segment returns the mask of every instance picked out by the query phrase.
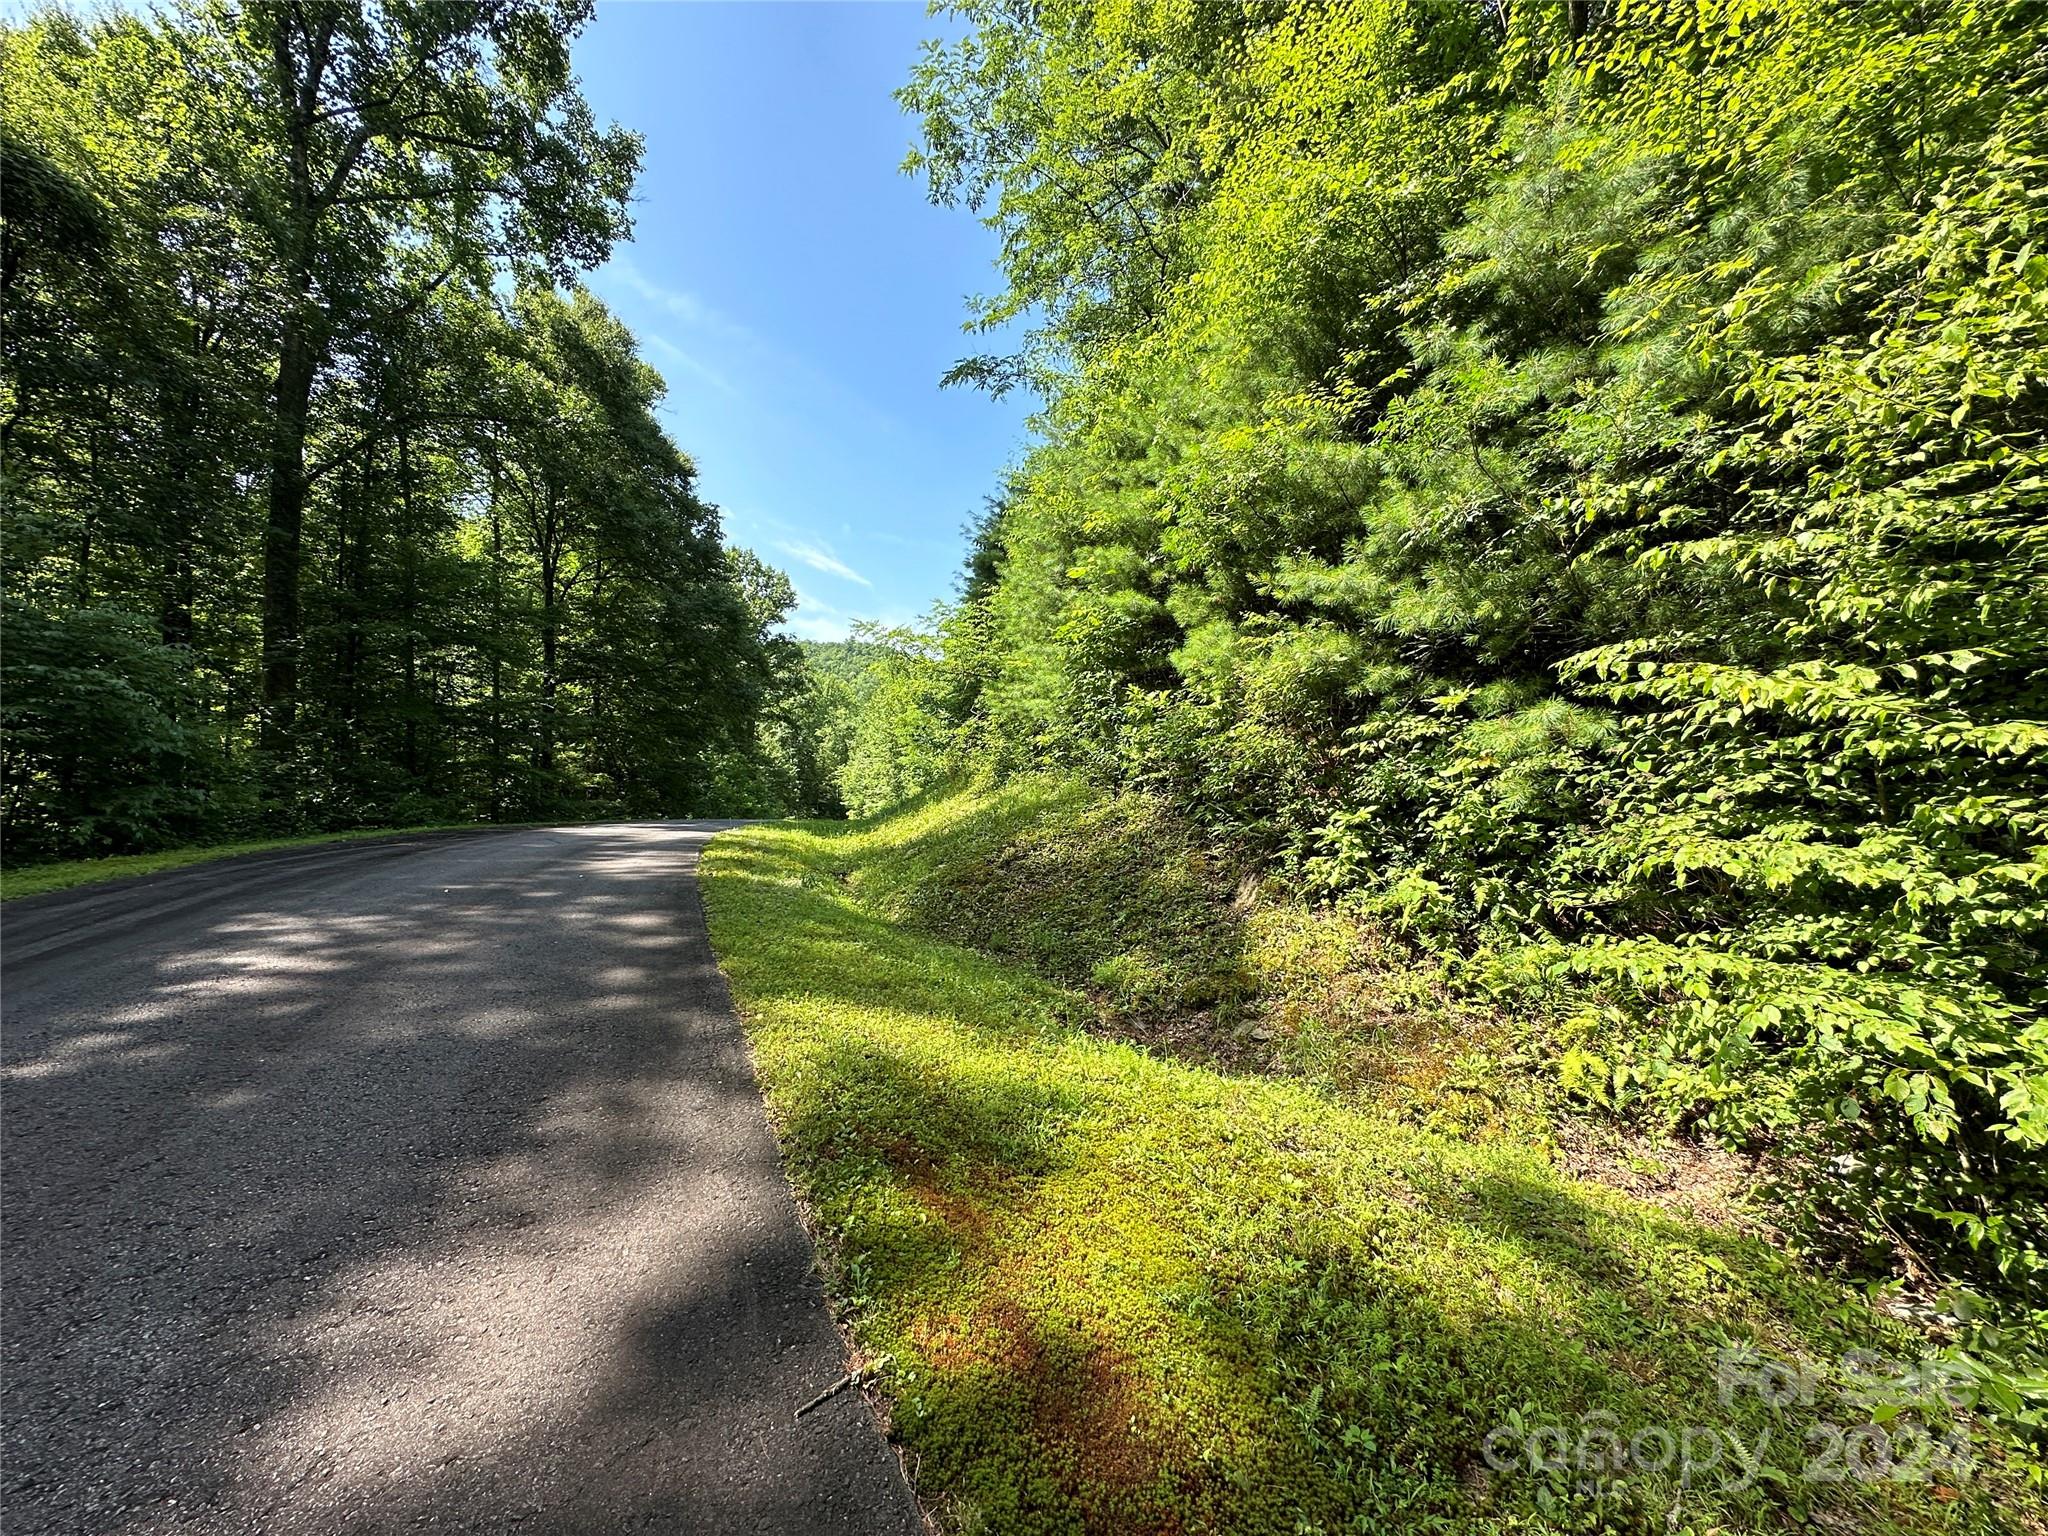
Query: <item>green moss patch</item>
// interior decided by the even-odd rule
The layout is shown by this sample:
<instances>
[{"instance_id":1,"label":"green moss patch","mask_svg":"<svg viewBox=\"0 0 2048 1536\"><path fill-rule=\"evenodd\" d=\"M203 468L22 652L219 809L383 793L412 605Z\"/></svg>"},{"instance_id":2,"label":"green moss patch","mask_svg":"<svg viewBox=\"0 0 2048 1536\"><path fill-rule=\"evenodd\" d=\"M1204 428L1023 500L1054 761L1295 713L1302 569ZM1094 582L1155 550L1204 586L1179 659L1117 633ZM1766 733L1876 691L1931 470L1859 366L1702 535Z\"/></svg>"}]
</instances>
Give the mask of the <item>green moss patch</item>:
<instances>
[{"instance_id":1,"label":"green moss patch","mask_svg":"<svg viewBox=\"0 0 2048 1536\"><path fill-rule=\"evenodd\" d=\"M1075 985L1136 932L1179 931L1194 907L1109 901L1086 917L993 900L944 916L932 872L1021 845L1062 900L1071 869L1030 831L1038 812L1009 805L1007 829L981 819L978 790L867 827L754 827L719 837L703 866L712 934L745 1014L792 1177L823 1237L834 1290L864 1352L889 1358L881 1380L922 1494L950 1528L1008 1533L1467 1531L2024 1530L2024 1505L1989 1449L1925 1454L1916 1466L1828 1480L1828 1438L1870 1428L1909 1453L1969 1427L1926 1391L1870 1401L1871 1372L1840 1364L1855 1348L1909 1360L1913 1335L1766 1245L1560 1173L1552 1156L1504 1137L1467 1140L1302 1081L1228 1072L1091 1032L1097 1005ZM1731 1350L1749 1350L1799 1388L1779 1403L1729 1377ZM981 930L990 954L936 937L937 923Z\"/></svg>"}]
</instances>

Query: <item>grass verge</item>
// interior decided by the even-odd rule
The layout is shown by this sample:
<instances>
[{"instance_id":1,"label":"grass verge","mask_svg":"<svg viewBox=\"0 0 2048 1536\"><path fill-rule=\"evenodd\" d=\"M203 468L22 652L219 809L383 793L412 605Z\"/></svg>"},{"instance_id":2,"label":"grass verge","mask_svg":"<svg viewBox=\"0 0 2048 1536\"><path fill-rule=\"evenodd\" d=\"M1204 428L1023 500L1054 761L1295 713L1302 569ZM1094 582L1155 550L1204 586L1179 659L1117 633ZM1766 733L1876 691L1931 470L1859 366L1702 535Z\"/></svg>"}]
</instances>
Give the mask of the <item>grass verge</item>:
<instances>
[{"instance_id":1,"label":"grass verge","mask_svg":"<svg viewBox=\"0 0 2048 1536\"><path fill-rule=\"evenodd\" d=\"M819 1230L836 1298L879 1377L921 1494L949 1530L998 1532L1429 1532L2042 1531L2037 1504L1943 1393L1887 1364L1915 1357L1913 1334L1762 1242L1561 1173L1553 1156L1510 1137L1454 1135L1310 1081L1247 1073L1097 1034L1101 994L1047 976L1078 973L1105 925L1147 925L1172 977L1172 905L1134 886L1126 902L1093 914L1040 910L1028 899L969 918L986 953L938 938L936 838L990 839L990 858L1030 843L1040 810L973 791L867 827L763 825L721 835L703 866L712 934L746 1018L791 1175Z\"/></svg>"},{"instance_id":2,"label":"grass verge","mask_svg":"<svg viewBox=\"0 0 2048 1536\"><path fill-rule=\"evenodd\" d=\"M434 824L412 827L384 827L168 849L149 853L52 862L15 868L0 868L0 901L70 889L80 886L161 872L190 865L247 854L428 831L483 830L478 824Z\"/></svg>"}]
</instances>

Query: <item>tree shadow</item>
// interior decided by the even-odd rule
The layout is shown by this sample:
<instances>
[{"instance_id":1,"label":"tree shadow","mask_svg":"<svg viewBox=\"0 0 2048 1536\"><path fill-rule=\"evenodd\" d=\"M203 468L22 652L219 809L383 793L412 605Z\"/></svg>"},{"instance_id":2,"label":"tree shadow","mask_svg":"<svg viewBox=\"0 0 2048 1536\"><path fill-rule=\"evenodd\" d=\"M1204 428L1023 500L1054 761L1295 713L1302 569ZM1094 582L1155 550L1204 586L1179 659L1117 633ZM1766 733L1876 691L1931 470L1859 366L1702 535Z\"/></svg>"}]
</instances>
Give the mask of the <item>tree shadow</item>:
<instances>
[{"instance_id":1,"label":"tree shadow","mask_svg":"<svg viewBox=\"0 0 2048 1536\"><path fill-rule=\"evenodd\" d=\"M441 1522L466 1528L912 1530L894 1462L855 1393L797 1421L791 1411L840 1369L841 1353L759 1104L749 1056L696 912L693 839L671 826L516 832L395 856L374 850L307 872L215 872L152 908L152 891L8 914L4 1137L7 1519L10 1531L150 1531L190 1520L199 1528L370 1531ZM66 925L91 923L94 943L70 945Z\"/></svg>"},{"instance_id":2,"label":"tree shadow","mask_svg":"<svg viewBox=\"0 0 2048 1536\"><path fill-rule=\"evenodd\" d=\"M1342 1107L1286 1084L1253 1084L1180 1062L1131 1055L1065 1026L1052 990L969 950L911 933L862 910L829 874L756 847L721 853L720 909L755 933L774 911L775 964L735 959L735 977L761 1019L793 1171L818 1204L869 1346L893 1351L894 1424L921 1466L920 1489L967 1524L993 1530L1638 1529L1678 1520L1737 1529L2008 1529L1992 1489L1939 1479L1820 1482L1807 1476L1814 1426L1861 1424L1863 1414L1826 1385L1806 1404L1724 1394L1716 1353L1725 1341L1812 1367L1888 1334L1758 1240L1695 1223L1564 1176L1528 1150L1470 1143ZM1692 1461L1658 1460L1688 1435Z\"/></svg>"}]
</instances>

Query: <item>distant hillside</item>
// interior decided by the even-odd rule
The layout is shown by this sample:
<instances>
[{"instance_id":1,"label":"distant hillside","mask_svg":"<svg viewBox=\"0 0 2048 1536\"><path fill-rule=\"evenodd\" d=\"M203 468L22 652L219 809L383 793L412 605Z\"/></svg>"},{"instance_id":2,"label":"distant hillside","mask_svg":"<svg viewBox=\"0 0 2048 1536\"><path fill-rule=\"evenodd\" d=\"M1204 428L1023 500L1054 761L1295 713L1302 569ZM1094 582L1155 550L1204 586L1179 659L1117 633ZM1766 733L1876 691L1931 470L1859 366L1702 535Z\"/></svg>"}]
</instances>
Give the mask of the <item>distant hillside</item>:
<instances>
[{"instance_id":1,"label":"distant hillside","mask_svg":"<svg viewBox=\"0 0 2048 1536\"><path fill-rule=\"evenodd\" d=\"M807 666L814 676L833 678L851 684L857 683L879 661L892 654L888 647L867 640L850 639L839 641L804 640L799 642Z\"/></svg>"}]
</instances>

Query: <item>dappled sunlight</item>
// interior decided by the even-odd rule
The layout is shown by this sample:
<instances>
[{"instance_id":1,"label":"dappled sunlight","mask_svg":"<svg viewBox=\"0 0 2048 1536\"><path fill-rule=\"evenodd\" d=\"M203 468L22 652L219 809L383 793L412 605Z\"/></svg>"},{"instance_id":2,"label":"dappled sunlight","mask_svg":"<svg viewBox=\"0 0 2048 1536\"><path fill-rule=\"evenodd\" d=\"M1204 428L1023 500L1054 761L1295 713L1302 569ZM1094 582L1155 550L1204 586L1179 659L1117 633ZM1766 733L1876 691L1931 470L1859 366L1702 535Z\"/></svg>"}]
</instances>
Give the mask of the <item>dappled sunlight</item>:
<instances>
[{"instance_id":1,"label":"dappled sunlight","mask_svg":"<svg viewBox=\"0 0 2048 1536\"><path fill-rule=\"evenodd\" d=\"M1445 1135L1288 1080L1243 1077L1147 1053L1075 1026L1092 1014L1035 977L881 919L848 880L849 835L761 828L722 842L708 857L707 908L742 1003L793 1171L829 1237L863 1345L896 1361L888 1378L897 1427L921 1461L925 1493L997 1529L1076 1521L1086 1530L1236 1528L1284 1511L1314 1524L1512 1520L1526 1493L1487 1470L1481 1444L1510 1415L1563 1424L1597 1412L1623 1428L1687 1424L1764 1447L1773 1476L1729 1491L1644 1480L1631 1497L1735 1527L1797 1519L1812 1500L1847 1522L1881 1506L1903 1528L1943 1529L1945 1494L1901 1484L1816 1489L1797 1480L1804 1434L1759 1407L1715 1396L1714 1349L1732 1339L1813 1363L1856 1345L1897 1345L1903 1333L1759 1242L1567 1177L1533 1147ZM1824 1395L1800 1413L1854 1412Z\"/></svg>"},{"instance_id":2,"label":"dappled sunlight","mask_svg":"<svg viewBox=\"0 0 2048 1536\"><path fill-rule=\"evenodd\" d=\"M732 1329L766 1273L803 1277L810 1257L773 1167L761 1115L745 1046L717 1013L724 996L711 953L683 922L699 830L651 823L457 843L359 876L348 867L301 890L228 888L120 951L117 1009L73 989L62 960L8 964L9 1297L80 1295L113 1275L204 1274L206 1305L167 1317L121 1307L67 1309L67 1357L107 1362L90 1386L12 1353L18 1380L50 1406L84 1390L106 1406L89 1433L119 1435L133 1483L266 1525L279 1509L326 1530L389 1529L452 1498L510 1521L547 1498L596 1530L610 1524L611 1469L631 1461L644 1494L687 1529L747 1524L805 1493L800 1479L750 1491L662 1456L679 1416L704 1415L728 1434L787 1435L793 1399L816 1389L814 1366L785 1382L731 1375L761 1328L795 1339L794 1320L777 1312ZM74 1418L46 1405L11 1469L26 1485L56 1486L93 1460ZM148 1169L217 1170L213 1192L169 1210L153 1206ZM51 1160L34 1151L61 1133L79 1155ZM816 1419L788 1455L809 1457L825 1430ZM855 1398L832 1420L867 1432Z\"/></svg>"},{"instance_id":3,"label":"dappled sunlight","mask_svg":"<svg viewBox=\"0 0 2048 1536\"><path fill-rule=\"evenodd\" d=\"M176 1056L184 1047L173 1043L145 1041L132 1031L93 1031L68 1038L38 1058L8 1065L0 1071L0 1080L26 1082L117 1066L145 1066L161 1063Z\"/></svg>"},{"instance_id":4,"label":"dappled sunlight","mask_svg":"<svg viewBox=\"0 0 2048 1536\"><path fill-rule=\"evenodd\" d=\"M635 1233L662 1232L678 1213L716 1198L717 1169L674 1166L663 1176L652 1162L632 1193L570 1226L539 1219L533 1212L554 1202L536 1196L549 1180L564 1183L566 1195L592 1195L590 1155L555 1165L561 1145L619 1129L620 1114L589 1105L553 1116L538 1129L547 1152L509 1156L484 1167L448 1198L470 1208L466 1235L339 1272L273 1339L278 1349L311 1348L304 1373L312 1388L251 1434L240 1455L266 1477L294 1485L317 1478L317 1504L341 1513L394 1487L425 1486L468 1464L490 1465L522 1447L544 1443L604 1402L611 1382L631 1374L619 1357L631 1349L641 1320L740 1285L751 1256L742 1233L727 1230L693 1242L685 1253L635 1251ZM607 1433L625 1434L629 1426L613 1422ZM645 1417L642 1436L660 1425Z\"/></svg>"}]
</instances>

